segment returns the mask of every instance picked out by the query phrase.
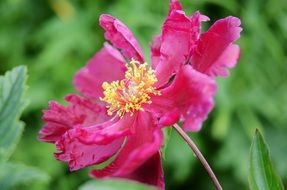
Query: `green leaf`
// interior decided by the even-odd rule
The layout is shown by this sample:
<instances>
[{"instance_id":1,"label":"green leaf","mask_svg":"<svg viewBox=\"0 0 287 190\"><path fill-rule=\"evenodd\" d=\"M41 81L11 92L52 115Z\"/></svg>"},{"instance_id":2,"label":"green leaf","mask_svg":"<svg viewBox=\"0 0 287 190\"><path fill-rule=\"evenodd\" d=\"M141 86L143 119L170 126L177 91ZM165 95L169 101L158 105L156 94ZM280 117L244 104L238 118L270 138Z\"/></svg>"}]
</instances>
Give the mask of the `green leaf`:
<instances>
[{"instance_id":1,"label":"green leaf","mask_svg":"<svg viewBox=\"0 0 287 190\"><path fill-rule=\"evenodd\" d=\"M44 173L38 169L33 167L29 167L21 164L7 163L1 163L0 166L0 189L3 190L8 190L17 185L31 183L35 183L35 181L47 182L50 178Z\"/></svg>"},{"instance_id":2,"label":"green leaf","mask_svg":"<svg viewBox=\"0 0 287 190\"><path fill-rule=\"evenodd\" d=\"M0 138L0 161L7 160L13 152L21 136L24 127L23 123L18 120L24 107L26 102L23 98L26 88L25 84L27 76L26 73L26 67L20 66L15 68L11 71L6 72L5 76L0 76Z\"/></svg>"},{"instance_id":3,"label":"green leaf","mask_svg":"<svg viewBox=\"0 0 287 190\"><path fill-rule=\"evenodd\" d=\"M156 188L152 186L146 185L136 182L128 180L92 180L85 183L81 186L80 186L79 190L117 190L121 189L128 190L156 190Z\"/></svg>"},{"instance_id":4,"label":"green leaf","mask_svg":"<svg viewBox=\"0 0 287 190\"><path fill-rule=\"evenodd\" d=\"M255 135L251 146L250 159L249 184L251 189L254 190L280 190L284 189L283 186L282 182L279 176L275 171L272 165L268 149L266 144L263 138L258 129L256 129Z\"/></svg>"}]
</instances>

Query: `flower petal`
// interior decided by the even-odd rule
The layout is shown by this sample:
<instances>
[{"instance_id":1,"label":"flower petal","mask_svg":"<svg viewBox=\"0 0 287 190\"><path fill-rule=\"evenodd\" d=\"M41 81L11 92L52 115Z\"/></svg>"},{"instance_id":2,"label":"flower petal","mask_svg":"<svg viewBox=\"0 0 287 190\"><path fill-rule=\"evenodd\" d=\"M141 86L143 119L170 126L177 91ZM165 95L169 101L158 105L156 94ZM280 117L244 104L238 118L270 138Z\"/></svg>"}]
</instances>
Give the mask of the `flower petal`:
<instances>
[{"instance_id":1,"label":"flower petal","mask_svg":"<svg viewBox=\"0 0 287 190\"><path fill-rule=\"evenodd\" d=\"M135 117L126 114L123 118L116 117L106 122L85 128L78 128L73 131L68 131L71 133L69 134L76 133L74 134L81 133L81 141L87 144L107 144L117 138L128 135L133 134L135 130L134 125L135 121ZM80 135L76 135L74 136L78 136Z\"/></svg>"},{"instance_id":2,"label":"flower petal","mask_svg":"<svg viewBox=\"0 0 287 190\"><path fill-rule=\"evenodd\" d=\"M77 89L87 97L91 97L97 99L103 96L102 84L104 81L111 82L111 81L123 79L126 68L125 67L125 61L121 55L117 50L107 43L105 43L103 48L99 52L95 54L93 58L89 61L87 65L78 71L74 78L73 82Z\"/></svg>"},{"instance_id":3,"label":"flower petal","mask_svg":"<svg viewBox=\"0 0 287 190\"><path fill-rule=\"evenodd\" d=\"M213 24L209 30L201 35L197 48L193 57L192 56L191 64L195 69L212 77L217 76L228 76L228 68L234 67L238 60L240 51L239 46L232 44L235 41L240 38L240 32L243 30L240 26L240 19L231 16L224 19L219 20Z\"/></svg>"},{"instance_id":4,"label":"flower petal","mask_svg":"<svg viewBox=\"0 0 287 190\"><path fill-rule=\"evenodd\" d=\"M122 22L110 15L104 14L100 17L99 21L102 28L106 30L105 34L105 38L111 42L114 46L114 47L119 48L125 57L130 60L133 58L138 61L140 62L144 62L143 54L141 48L139 44L132 33L131 32Z\"/></svg>"},{"instance_id":5,"label":"flower petal","mask_svg":"<svg viewBox=\"0 0 287 190\"><path fill-rule=\"evenodd\" d=\"M173 125L175 123L180 119L180 111L177 109L173 109L173 110L168 112L160 117L159 122L159 126L161 127Z\"/></svg>"},{"instance_id":6,"label":"flower petal","mask_svg":"<svg viewBox=\"0 0 287 190\"><path fill-rule=\"evenodd\" d=\"M135 128L135 134L128 136L126 142L124 146L114 161L110 165L105 168L101 170L92 170L91 175L98 178L111 177L131 177L132 173L141 166L156 153L158 152L160 148L162 143L163 137L162 131L158 128L156 128L155 120L149 113L145 112L139 112L136 117Z\"/></svg>"},{"instance_id":7,"label":"flower petal","mask_svg":"<svg viewBox=\"0 0 287 190\"><path fill-rule=\"evenodd\" d=\"M125 176L123 177L126 178L138 181L142 183L143 183L156 186L163 190L164 188L165 190L164 175L161 160L160 153L158 152L155 154L143 164L133 172L132 173Z\"/></svg>"},{"instance_id":8,"label":"flower petal","mask_svg":"<svg viewBox=\"0 0 287 190\"><path fill-rule=\"evenodd\" d=\"M156 64L156 68L157 78L159 79L159 83L162 84L168 80L172 74L177 72L182 65L188 61L196 46L199 38L201 28L199 23L202 21L206 21L208 17L201 15L198 11L190 18L185 15L184 11L177 9L178 7L171 2L170 13L165 22L163 26L161 39L160 50L160 61ZM158 57L158 55L155 56Z\"/></svg>"},{"instance_id":9,"label":"flower petal","mask_svg":"<svg viewBox=\"0 0 287 190\"><path fill-rule=\"evenodd\" d=\"M69 163L70 170L77 170L84 167L95 164L98 164L105 161L115 154L119 149L124 141L125 136L129 135L131 132L131 127L134 121L134 117L126 116L121 119L116 119L105 122L94 126L83 128L75 128L68 131L63 135L61 139L56 142L56 146L58 151L55 155L58 160L65 161Z\"/></svg>"},{"instance_id":10,"label":"flower petal","mask_svg":"<svg viewBox=\"0 0 287 190\"><path fill-rule=\"evenodd\" d=\"M187 131L198 131L201 127L202 122L206 119L208 114L213 106L213 97L215 93L216 89L215 81L211 78L195 70L189 65L184 65L175 77L175 78L171 85L161 90L161 96L153 96L151 99L152 103L149 105L145 105L144 109L151 112L155 115L160 119L159 123L162 125L171 125L175 123L180 116L184 121L184 129Z\"/></svg>"},{"instance_id":11,"label":"flower petal","mask_svg":"<svg viewBox=\"0 0 287 190\"><path fill-rule=\"evenodd\" d=\"M178 1L180 0L170 0L170 8L169 13L170 15L172 11L177 10L182 10L182 6L180 2Z\"/></svg>"},{"instance_id":12,"label":"flower petal","mask_svg":"<svg viewBox=\"0 0 287 190\"><path fill-rule=\"evenodd\" d=\"M68 130L76 126L80 126L84 127L97 124L107 120L106 109L102 106L96 104L85 98L74 95L69 95L64 98L70 104L66 107L62 106L56 102L52 101L49 104L49 109L44 111L43 119L46 123L44 127L39 131L40 137L38 138L42 141L54 143L55 141L59 140L62 135Z\"/></svg>"},{"instance_id":13,"label":"flower petal","mask_svg":"<svg viewBox=\"0 0 287 190\"><path fill-rule=\"evenodd\" d=\"M153 37L153 38L152 42L150 46L151 54L151 62L152 68L156 68L158 64L160 61L160 55L161 57L160 49L162 41L161 40L161 36L157 36Z\"/></svg>"},{"instance_id":14,"label":"flower petal","mask_svg":"<svg viewBox=\"0 0 287 190\"><path fill-rule=\"evenodd\" d=\"M58 150L62 150L61 151L60 153L55 153L55 157L59 160L68 162L71 171L77 170L88 166L101 163L107 160L115 154L119 150L121 146L124 141L124 137L116 139L110 143L105 145L90 144L86 144L80 141L78 138L69 136L69 133L66 133L61 140L57 141L56 145Z\"/></svg>"},{"instance_id":15,"label":"flower petal","mask_svg":"<svg viewBox=\"0 0 287 190\"><path fill-rule=\"evenodd\" d=\"M162 41L162 35L157 35L159 36L155 36L152 41L152 44L150 45L151 53L152 68L156 68L160 60L161 53L160 52ZM169 15L166 19L167 21L170 15L170 14L177 10L182 10L182 7L179 1L177 0L171 0L170 3Z\"/></svg>"}]
</instances>

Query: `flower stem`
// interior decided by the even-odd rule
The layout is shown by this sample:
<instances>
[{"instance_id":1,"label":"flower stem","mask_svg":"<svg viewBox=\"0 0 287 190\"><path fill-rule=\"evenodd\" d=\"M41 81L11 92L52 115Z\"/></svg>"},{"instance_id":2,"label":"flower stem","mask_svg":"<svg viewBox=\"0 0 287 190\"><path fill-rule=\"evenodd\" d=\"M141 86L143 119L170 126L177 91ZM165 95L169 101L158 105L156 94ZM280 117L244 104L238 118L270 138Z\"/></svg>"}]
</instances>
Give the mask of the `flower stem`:
<instances>
[{"instance_id":1,"label":"flower stem","mask_svg":"<svg viewBox=\"0 0 287 190\"><path fill-rule=\"evenodd\" d=\"M217 190L222 190L222 188L217 178L209 165L206 160L203 156L202 154L193 141L182 129L178 124L174 124L173 126L174 128L181 136L187 143L193 151L198 158L205 169L210 177L216 189Z\"/></svg>"}]
</instances>

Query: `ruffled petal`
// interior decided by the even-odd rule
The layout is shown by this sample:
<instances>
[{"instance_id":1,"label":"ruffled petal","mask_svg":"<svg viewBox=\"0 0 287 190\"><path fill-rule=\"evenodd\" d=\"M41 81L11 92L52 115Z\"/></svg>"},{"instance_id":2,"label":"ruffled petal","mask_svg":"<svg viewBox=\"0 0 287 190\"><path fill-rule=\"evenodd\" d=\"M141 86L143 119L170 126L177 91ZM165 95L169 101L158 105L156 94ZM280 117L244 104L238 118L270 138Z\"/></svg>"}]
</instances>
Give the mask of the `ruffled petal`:
<instances>
[{"instance_id":1,"label":"ruffled petal","mask_svg":"<svg viewBox=\"0 0 287 190\"><path fill-rule=\"evenodd\" d=\"M73 82L77 90L84 94L85 96L90 97L97 99L103 96L102 84L104 81L111 82L115 80L120 80L124 78L124 74L126 70L125 65L125 61L117 49L113 48L112 46L107 43L105 43L103 48L97 53L94 56L88 63L87 65L78 71L74 78Z\"/></svg>"},{"instance_id":2,"label":"ruffled petal","mask_svg":"<svg viewBox=\"0 0 287 190\"><path fill-rule=\"evenodd\" d=\"M182 118L184 122L184 130L189 131L197 131L201 128L202 122L206 119L208 114L213 106L213 97L215 93L216 89L215 81L211 78L195 70L189 65L184 65L175 77L174 81L167 87L161 90L161 96L154 96L151 98L152 104L143 106L145 110L151 112L156 116L160 118L159 123L164 126L173 124L178 121L178 118Z\"/></svg>"},{"instance_id":3,"label":"ruffled petal","mask_svg":"<svg viewBox=\"0 0 287 190\"><path fill-rule=\"evenodd\" d=\"M58 160L64 161L69 163L70 170L77 170L87 166L101 163L105 161L115 154L119 149L123 143L126 136L132 133L131 125L133 127L134 117L126 116L121 119L118 118L110 121L93 126L84 128L75 128L68 131L64 134L60 140L56 142L57 151L58 151L55 155Z\"/></svg>"},{"instance_id":4,"label":"ruffled petal","mask_svg":"<svg viewBox=\"0 0 287 190\"><path fill-rule=\"evenodd\" d=\"M100 123L107 120L108 116L106 114L106 108L102 106L96 104L92 102L88 99L74 95L69 95L64 98L69 104L67 107L63 106L56 102L52 101L49 104L49 109L44 111L43 119L46 123L44 127L39 131L40 137L38 138L42 141L54 143L55 141L59 140L62 135L68 130L76 126L87 127L85 126L94 125Z\"/></svg>"},{"instance_id":5,"label":"ruffled petal","mask_svg":"<svg viewBox=\"0 0 287 190\"><path fill-rule=\"evenodd\" d=\"M131 178L133 172L134 172L155 154L159 151L162 143L163 137L162 131L158 128L156 126L154 118L147 112L139 112L136 117L135 126L135 134L128 136L124 146L114 161L108 166L101 170L92 170L91 175L98 178L113 177L121 177L125 178L126 177ZM159 171L157 175L162 175Z\"/></svg>"},{"instance_id":6,"label":"ruffled petal","mask_svg":"<svg viewBox=\"0 0 287 190\"><path fill-rule=\"evenodd\" d=\"M124 137L115 140L108 144L104 145L90 144L86 144L82 142L77 138L69 136L68 132L61 140L57 141L56 145L58 150L59 150L63 151L59 153L55 153L55 157L59 160L63 161L68 162L70 170L73 171L92 165L101 163L107 160L115 154L117 153L124 141Z\"/></svg>"},{"instance_id":7,"label":"ruffled petal","mask_svg":"<svg viewBox=\"0 0 287 190\"><path fill-rule=\"evenodd\" d=\"M155 69L160 61L161 53L160 51L162 42L162 35L159 35L154 37L150 46L151 54L151 62L152 68L154 68ZM182 7L179 1L177 0L171 0L170 2L170 6L169 15L174 11L178 10L182 10ZM168 16L167 18L169 18Z\"/></svg>"},{"instance_id":8,"label":"ruffled petal","mask_svg":"<svg viewBox=\"0 0 287 190\"><path fill-rule=\"evenodd\" d=\"M122 22L110 15L104 14L102 14L99 20L100 24L105 31L105 38L111 42L114 46L114 47L119 48L125 57L130 60L133 58L138 61L140 62L144 62L143 54L141 48L139 44L132 33Z\"/></svg>"},{"instance_id":9,"label":"ruffled petal","mask_svg":"<svg viewBox=\"0 0 287 190\"><path fill-rule=\"evenodd\" d=\"M224 19L219 20L213 24L209 30L201 35L197 48L191 60L191 64L195 69L212 77L217 76L228 76L228 69L235 66L239 57L240 51L239 46L233 44L240 36L240 32L242 31L240 19L231 16Z\"/></svg>"},{"instance_id":10,"label":"ruffled petal","mask_svg":"<svg viewBox=\"0 0 287 190\"><path fill-rule=\"evenodd\" d=\"M177 72L182 65L189 61L189 59L195 48L197 44L199 37L201 28L199 22L208 20L208 18L202 15L198 12L195 12L191 18L186 16L184 11L180 10L180 5L178 1L175 1L170 3L170 11L169 15L163 25L161 38L160 42L160 59L156 65L156 71L157 77L160 81L157 83L163 84L168 81L172 74ZM159 56L157 54L151 60L155 59ZM158 43L155 44L158 46ZM154 51L154 49L151 50Z\"/></svg>"}]
</instances>

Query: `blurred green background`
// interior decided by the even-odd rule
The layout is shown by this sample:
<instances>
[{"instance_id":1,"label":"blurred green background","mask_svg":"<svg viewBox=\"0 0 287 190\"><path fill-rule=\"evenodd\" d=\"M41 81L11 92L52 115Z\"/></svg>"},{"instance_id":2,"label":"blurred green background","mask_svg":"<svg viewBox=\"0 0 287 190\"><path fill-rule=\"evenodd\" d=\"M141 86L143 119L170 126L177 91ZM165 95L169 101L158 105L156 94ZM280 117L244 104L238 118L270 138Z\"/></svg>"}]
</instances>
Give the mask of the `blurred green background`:
<instances>
[{"instance_id":1,"label":"blurred green background","mask_svg":"<svg viewBox=\"0 0 287 190\"><path fill-rule=\"evenodd\" d=\"M47 108L48 101L53 99L63 103L64 94L76 92L71 84L73 75L104 44L103 31L98 24L99 14L108 13L114 15L126 24L133 32L143 48L145 55L149 58L149 44L153 35L158 34L168 10L168 0L54 0L0 0L0 74L18 65L27 65L29 77L28 82L29 87L27 96L29 103L22 118L26 122L26 127L20 143L12 158L13 162L22 163L39 168L50 176L50 180L45 182L35 182L19 187L20 189L39 190L52 189L69 190L78 189L80 185L89 180L88 169L70 173L66 164L56 161L53 156L54 146L37 141L37 133L43 124L41 120L42 110ZM248 159L251 142L255 128L260 128L264 134L270 149L274 165L281 176L286 188L287 182L287 4L286 0L181 0L188 15L197 10L211 18L211 22L204 24L205 29L217 19L231 15L239 17L242 22L243 31L239 43L242 49L240 60L236 68L231 71L231 75L228 79L218 78L219 84L215 107L200 133L189 135L194 139L213 168L224 188L236 190L248 189ZM206 173L187 146L176 133L172 133L170 141L167 147L164 162L166 189L212 189L212 185Z\"/></svg>"}]
</instances>

